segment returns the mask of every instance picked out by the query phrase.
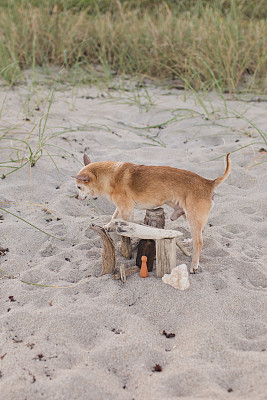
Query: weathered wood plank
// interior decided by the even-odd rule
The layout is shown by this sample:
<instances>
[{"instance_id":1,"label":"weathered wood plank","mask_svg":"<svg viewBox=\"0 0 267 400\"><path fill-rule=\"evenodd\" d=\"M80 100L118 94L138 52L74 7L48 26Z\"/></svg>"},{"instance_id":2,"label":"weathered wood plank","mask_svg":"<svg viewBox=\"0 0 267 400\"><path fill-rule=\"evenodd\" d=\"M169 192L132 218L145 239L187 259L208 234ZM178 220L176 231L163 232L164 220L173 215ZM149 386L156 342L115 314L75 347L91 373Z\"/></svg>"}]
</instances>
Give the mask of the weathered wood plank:
<instances>
[{"instance_id":1,"label":"weathered wood plank","mask_svg":"<svg viewBox=\"0 0 267 400\"><path fill-rule=\"evenodd\" d=\"M128 259L131 259L133 255L132 245L131 242L131 238L126 236L120 236L121 246L123 258L124 257Z\"/></svg>"},{"instance_id":2,"label":"weathered wood plank","mask_svg":"<svg viewBox=\"0 0 267 400\"><path fill-rule=\"evenodd\" d=\"M172 268L176 267L176 243L175 238L171 238L173 239L164 239L156 240L156 273L157 277L161 277L165 274L169 274L171 272Z\"/></svg>"},{"instance_id":3,"label":"weathered wood plank","mask_svg":"<svg viewBox=\"0 0 267 400\"><path fill-rule=\"evenodd\" d=\"M155 228L150 226L137 224L123 220L115 219L114 221L116 230L119 235L123 236L127 236L132 238L149 239L157 239L174 238L184 235L180 231L168 230Z\"/></svg>"}]
</instances>

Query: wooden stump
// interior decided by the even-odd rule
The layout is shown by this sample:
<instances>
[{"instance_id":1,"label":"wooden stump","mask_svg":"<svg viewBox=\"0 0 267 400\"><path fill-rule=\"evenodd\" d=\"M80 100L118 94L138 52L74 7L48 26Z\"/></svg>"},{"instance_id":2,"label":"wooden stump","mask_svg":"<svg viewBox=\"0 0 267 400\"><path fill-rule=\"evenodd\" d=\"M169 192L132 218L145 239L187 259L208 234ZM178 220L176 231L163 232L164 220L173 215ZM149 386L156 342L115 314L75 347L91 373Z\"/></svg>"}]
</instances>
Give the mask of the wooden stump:
<instances>
[{"instance_id":1,"label":"wooden stump","mask_svg":"<svg viewBox=\"0 0 267 400\"><path fill-rule=\"evenodd\" d=\"M164 239L156 240L156 251L157 255L156 264L156 271L157 277L161 277L165 274L170 274L172 269L177 266L176 265L176 242L175 238L171 239Z\"/></svg>"},{"instance_id":2,"label":"wooden stump","mask_svg":"<svg viewBox=\"0 0 267 400\"><path fill-rule=\"evenodd\" d=\"M124 257L128 259L131 259L133 255L131 240L131 238L130 237L126 237L120 236L121 246L123 258Z\"/></svg>"},{"instance_id":3,"label":"wooden stump","mask_svg":"<svg viewBox=\"0 0 267 400\"><path fill-rule=\"evenodd\" d=\"M146 210L146 214L144 219L144 223L147 225L158 228L163 229L164 229L165 225L165 216L164 211L162 207L154 209L148 209Z\"/></svg>"},{"instance_id":4,"label":"wooden stump","mask_svg":"<svg viewBox=\"0 0 267 400\"><path fill-rule=\"evenodd\" d=\"M140 267L141 267L141 260L142 256L146 256L147 258L147 267L149 272L153 271L153 266L154 260L156 256L156 248L155 241L152 239L141 239L138 244L136 261L136 265Z\"/></svg>"},{"instance_id":5,"label":"wooden stump","mask_svg":"<svg viewBox=\"0 0 267 400\"><path fill-rule=\"evenodd\" d=\"M154 240L150 239L140 239L137 250L136 265L140 267L142 263L141 259L142 255L147 257L147 268L150 273L153 269L153 265L156 254L156 245ZM150 209L146 210L146 214L144 220L144 224L157 228L164 229L165 223L165 216L163 208L158 208L156 209Z\"/></svg>"}]
</instances>

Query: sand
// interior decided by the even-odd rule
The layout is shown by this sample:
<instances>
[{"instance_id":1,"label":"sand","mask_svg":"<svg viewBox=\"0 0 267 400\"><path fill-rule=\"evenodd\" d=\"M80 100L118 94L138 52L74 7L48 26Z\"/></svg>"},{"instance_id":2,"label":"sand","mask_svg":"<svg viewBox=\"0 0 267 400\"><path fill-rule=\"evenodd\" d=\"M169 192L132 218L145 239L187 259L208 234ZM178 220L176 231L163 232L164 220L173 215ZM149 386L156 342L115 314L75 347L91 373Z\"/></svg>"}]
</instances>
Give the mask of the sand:
<instances>
[{"instance_id":1,"label":"sand","mask_svg":"<svg viewBox=\"0 0 267 400\"><path fill-rule=\"evenodd\" d=\"M195 97L178 90L155 87L126 92L84 86L77 88L63 87L56 89L43 136L66 131L54 139L46 140L51 146L44 146L43 155L31 169L28 164L0 181L0 206L61 240L48 236L14 216L0 209L0 247L9 251L0 255L0 311L0 400L73 399L125 400L192 399L267 399L267 310L266 303L267 269L266 263L267 207L266 163L254 165L266 160L266 146L250 120L266 134L267 103L227 97L224 103L216 93L204 99L211 120ZM232 174L216 191L215 202L205 232L199 273L189 276L190 288L182 292L163 283L152 271L147 279L141 279L136 273L124 282L112 280L110 275L97 277L101 269L101 240L88 226L92 222L102 225L108 222L116 207L103 198L81 202L76 199L75 181L70 177L80 170L84 152L94 161L112 160L155 165L167 165L190 170L212 180L224 172L225 154L245 146L242 150L232 153ZM1 86L1 136L26 139L33 150L38 145L39 120L47 109L49 90L46 86L21 86L11 89ZM182 230L182 240L188 251L192 250L189 228L183 218L170 222L170 210L166 208L166 228ZM22 147L21 142L1 140L0 162L8 161L12 148ZM117 265L135 266L135 260L124 260L120 253L119 238L112 232L117 252ZM191 260L177 248L177 265L184 263L189 267ZM144 212L135 212L135 222L143 222ZM1 175L11 170L1 168ZM36 286L21 281L50 286Z\"/></svg>"}]
</instances>

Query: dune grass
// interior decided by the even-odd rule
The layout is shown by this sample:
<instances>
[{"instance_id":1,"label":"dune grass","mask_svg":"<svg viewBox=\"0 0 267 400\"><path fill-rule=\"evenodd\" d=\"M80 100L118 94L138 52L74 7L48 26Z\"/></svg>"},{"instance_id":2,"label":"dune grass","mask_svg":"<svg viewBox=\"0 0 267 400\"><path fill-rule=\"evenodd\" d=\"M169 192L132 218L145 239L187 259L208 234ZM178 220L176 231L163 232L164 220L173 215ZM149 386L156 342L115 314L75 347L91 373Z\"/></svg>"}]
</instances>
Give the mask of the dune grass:
<instances>
[{"instance_id":1,"label":"dune grass","mask_svg":"<svg viewBox=\"0 0 267 400\"><path fill-rule=\"evenodd\" d=\"M197 90L203 89L208 90L219 87L223 91L235 91L243 88L265 92L267 87L267 7L264 1L255 2L238 0L222 1L171 1L162 2L156 1L82 0L78 1L64 0L38 2L34 0L5 0L0 7L0 74L7 82L14 84L21 80L21 70L47 65L69 68L83 68L89 81L94 79L94 66L101 65L102 71L154 78L162 80L173 79L180 81L185 88L188 84Z\"/></svg>"}]
</instances>

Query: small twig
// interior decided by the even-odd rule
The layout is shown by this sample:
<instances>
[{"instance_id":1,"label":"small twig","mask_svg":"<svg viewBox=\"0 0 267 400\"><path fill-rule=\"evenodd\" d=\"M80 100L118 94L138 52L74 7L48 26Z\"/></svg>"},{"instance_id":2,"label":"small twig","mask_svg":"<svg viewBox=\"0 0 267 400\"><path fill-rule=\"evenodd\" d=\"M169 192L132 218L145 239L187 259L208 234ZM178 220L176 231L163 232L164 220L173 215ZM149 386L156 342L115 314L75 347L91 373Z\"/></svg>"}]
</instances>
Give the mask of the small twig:
<instances>
[{"instance_id":1,"label":"small twig","mask_svg":"<svg viewBox=\"0 0 267 400\"><path fill-rule=\"evenodd\" d=\"M120 269L120 277L122 282L125 283L126 281L126 273L124 264L121 264Z\"/></svg>"},{"instance_id":2,"label":"small twig","mask_svg":"<svg viewBox=\"0 0 267 400\"><path fill-rule=\"evenodd\" d=\"M134 274L139 272L140 270L141 269L137 266L133 266L135 267L132 267L125 269L125 279L130 276ZM121 279L121 272L117 273L115 273L112 275L112 279L117 280Z\"/></svg>"},{"instance_id":3,"label":"small twig","mask_svg":"<svg viewBox=\"0 0 267 400\"><path fill-rule=\"evenodd\" d=\"M190 257L191 255L185 248L179 240L179 239L176 238L176 244L186 256Z\"/></svg>"}]
</instances>

